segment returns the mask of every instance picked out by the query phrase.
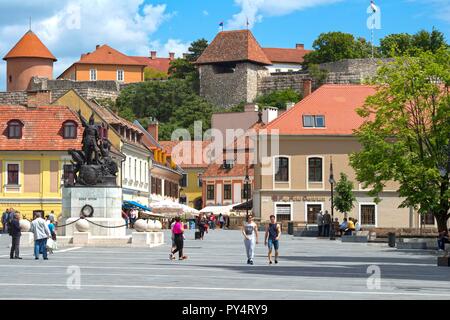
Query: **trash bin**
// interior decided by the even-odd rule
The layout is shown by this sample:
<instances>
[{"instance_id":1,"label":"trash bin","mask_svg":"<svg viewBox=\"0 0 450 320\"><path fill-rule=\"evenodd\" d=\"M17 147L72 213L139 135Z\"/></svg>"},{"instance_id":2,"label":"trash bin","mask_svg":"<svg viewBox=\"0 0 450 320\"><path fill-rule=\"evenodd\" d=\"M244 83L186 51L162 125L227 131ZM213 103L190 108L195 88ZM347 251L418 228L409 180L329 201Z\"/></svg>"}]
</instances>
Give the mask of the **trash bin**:
<instances>
[{"instance_id":1,"label":"trash bin","mask_svg":"<svg viewBox=\"0 0 450 320\"><path fill-rule=\"evenodd\" d=\"M394 232L389 232L388 235L388 243L389 247L395 247L396 245L396 236Z\"/></svg>"},{"instance_id":2,"label":"trash bin","mask_svg":"<svg viewBox=\"0 0 450 320\"><path fill-rule=\"evenodd\" d=\"M288 222L288 233L289 235L293 235L294 233L294 223L292 222Z\"/></svg>"}]
</instances>

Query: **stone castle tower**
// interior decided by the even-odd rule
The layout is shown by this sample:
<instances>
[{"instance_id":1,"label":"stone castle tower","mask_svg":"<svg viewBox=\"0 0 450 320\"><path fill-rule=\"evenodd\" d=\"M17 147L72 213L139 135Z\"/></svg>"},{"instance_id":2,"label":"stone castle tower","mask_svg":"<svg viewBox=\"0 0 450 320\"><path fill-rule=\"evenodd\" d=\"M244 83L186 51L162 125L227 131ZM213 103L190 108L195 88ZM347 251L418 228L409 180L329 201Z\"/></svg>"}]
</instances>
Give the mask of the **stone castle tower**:
<instances>
[{"instance_id":1,"label":"stone castle tower","mask_svg":"<svg viewBox=\"0 0 450 320\"><path fill-rule=\"evenodd\" d=\"M243 102L250 103L254 101L258 92L258 78L271 75L266 66L273 64L267 57L255 38L249 30L239 30L235 31L223 31L218 34L196 62L200 76L200 95L213 104L224 107L229 107Z\"/></svg>"},{"instance_id":2,"label":"stone castle tower","mask_svg":"<svg viewBox=\"0 0 450 320\"><path fill-rule=\"evenodd\" d=\"M38 77L52 79L53 77L53 63L57 60L49 50L33 32L30 29L7 54L3 59L7 62L7 73L6 77L7 85L7 91L22 91L26 90L32 77Z\"/></svg>"}]
</instances>

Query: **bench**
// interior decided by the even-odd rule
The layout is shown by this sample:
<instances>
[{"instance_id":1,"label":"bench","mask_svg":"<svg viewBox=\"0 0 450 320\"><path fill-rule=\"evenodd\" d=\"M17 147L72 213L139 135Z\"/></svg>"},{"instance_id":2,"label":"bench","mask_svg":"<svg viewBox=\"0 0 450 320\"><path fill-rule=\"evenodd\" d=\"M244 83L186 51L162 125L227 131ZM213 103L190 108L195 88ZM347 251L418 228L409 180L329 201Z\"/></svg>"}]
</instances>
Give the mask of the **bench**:
<instances>
[{"instance_id":1,"label":"bench","mask_svg":"<svg viewBox=\"0 0 450 320\"><path fill-rule=\"evenodd\" d=\"M342 235L341 240L343 242L350 242L367 243L369 240L370 236L371 236L369 231L359 231L355 232L351 235Z\"/></svg>"}]
</instances>

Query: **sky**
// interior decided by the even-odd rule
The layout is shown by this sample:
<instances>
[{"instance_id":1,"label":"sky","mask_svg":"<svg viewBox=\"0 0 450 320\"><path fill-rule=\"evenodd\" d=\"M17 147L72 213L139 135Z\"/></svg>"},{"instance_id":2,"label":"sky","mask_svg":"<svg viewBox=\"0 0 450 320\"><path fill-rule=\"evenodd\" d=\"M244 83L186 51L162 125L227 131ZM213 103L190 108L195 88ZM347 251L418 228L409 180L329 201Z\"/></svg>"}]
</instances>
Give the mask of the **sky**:
<instances>
[{"instance_id":1,"label":"sky","mask_svg":"<svg viewBox=\"0 0 450 320\"><path fill-rule=\"evenodd\" d=\"M0 0L0 54L3 58L7 53L29 28L31 16L31 28L58 59L54 67L54 77L58 76L74 62L78 61L82 53L92 52L97 44L107 44L118 50L131 55L148 55L150 50L156 50L159 56L167 56L171 50L178 58L186 51L192 41L202 38L211 41L220 30L219 23L223 22L224 30L251 29L261 46L294 48L296 43L303 43L308 50L320 33L332 31L347 32L370 40L371 32L367 27L369 0L19 0ZM375 44L387 34L407 32L414 33L421 29L430 30L434 27L443 32L448 42L450 38L450 0L375 0L375 5L379 8L381 27L374 32ZM5 91L6 63L2 60L0 64L0 91Z\"/></svg>"}]
</instances>

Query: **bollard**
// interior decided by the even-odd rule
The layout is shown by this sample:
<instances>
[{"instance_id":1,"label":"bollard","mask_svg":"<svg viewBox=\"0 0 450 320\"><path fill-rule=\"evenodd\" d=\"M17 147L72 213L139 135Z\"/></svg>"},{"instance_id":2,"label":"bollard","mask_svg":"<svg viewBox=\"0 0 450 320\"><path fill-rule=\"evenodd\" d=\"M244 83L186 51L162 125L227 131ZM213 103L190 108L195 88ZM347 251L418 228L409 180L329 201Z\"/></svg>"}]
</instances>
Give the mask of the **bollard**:
<instances>
[{"instance_id":1,"label":"bollard","mask_svg":"<svg viewBox=\"0 0 450 320\"><path fill-rule=\"evenodd\" d=\"M389 232L388 235L388 241L389 247L395 247L396 245L396 237L395 233L391 232Z\"/></svg>"}]
</instances>

